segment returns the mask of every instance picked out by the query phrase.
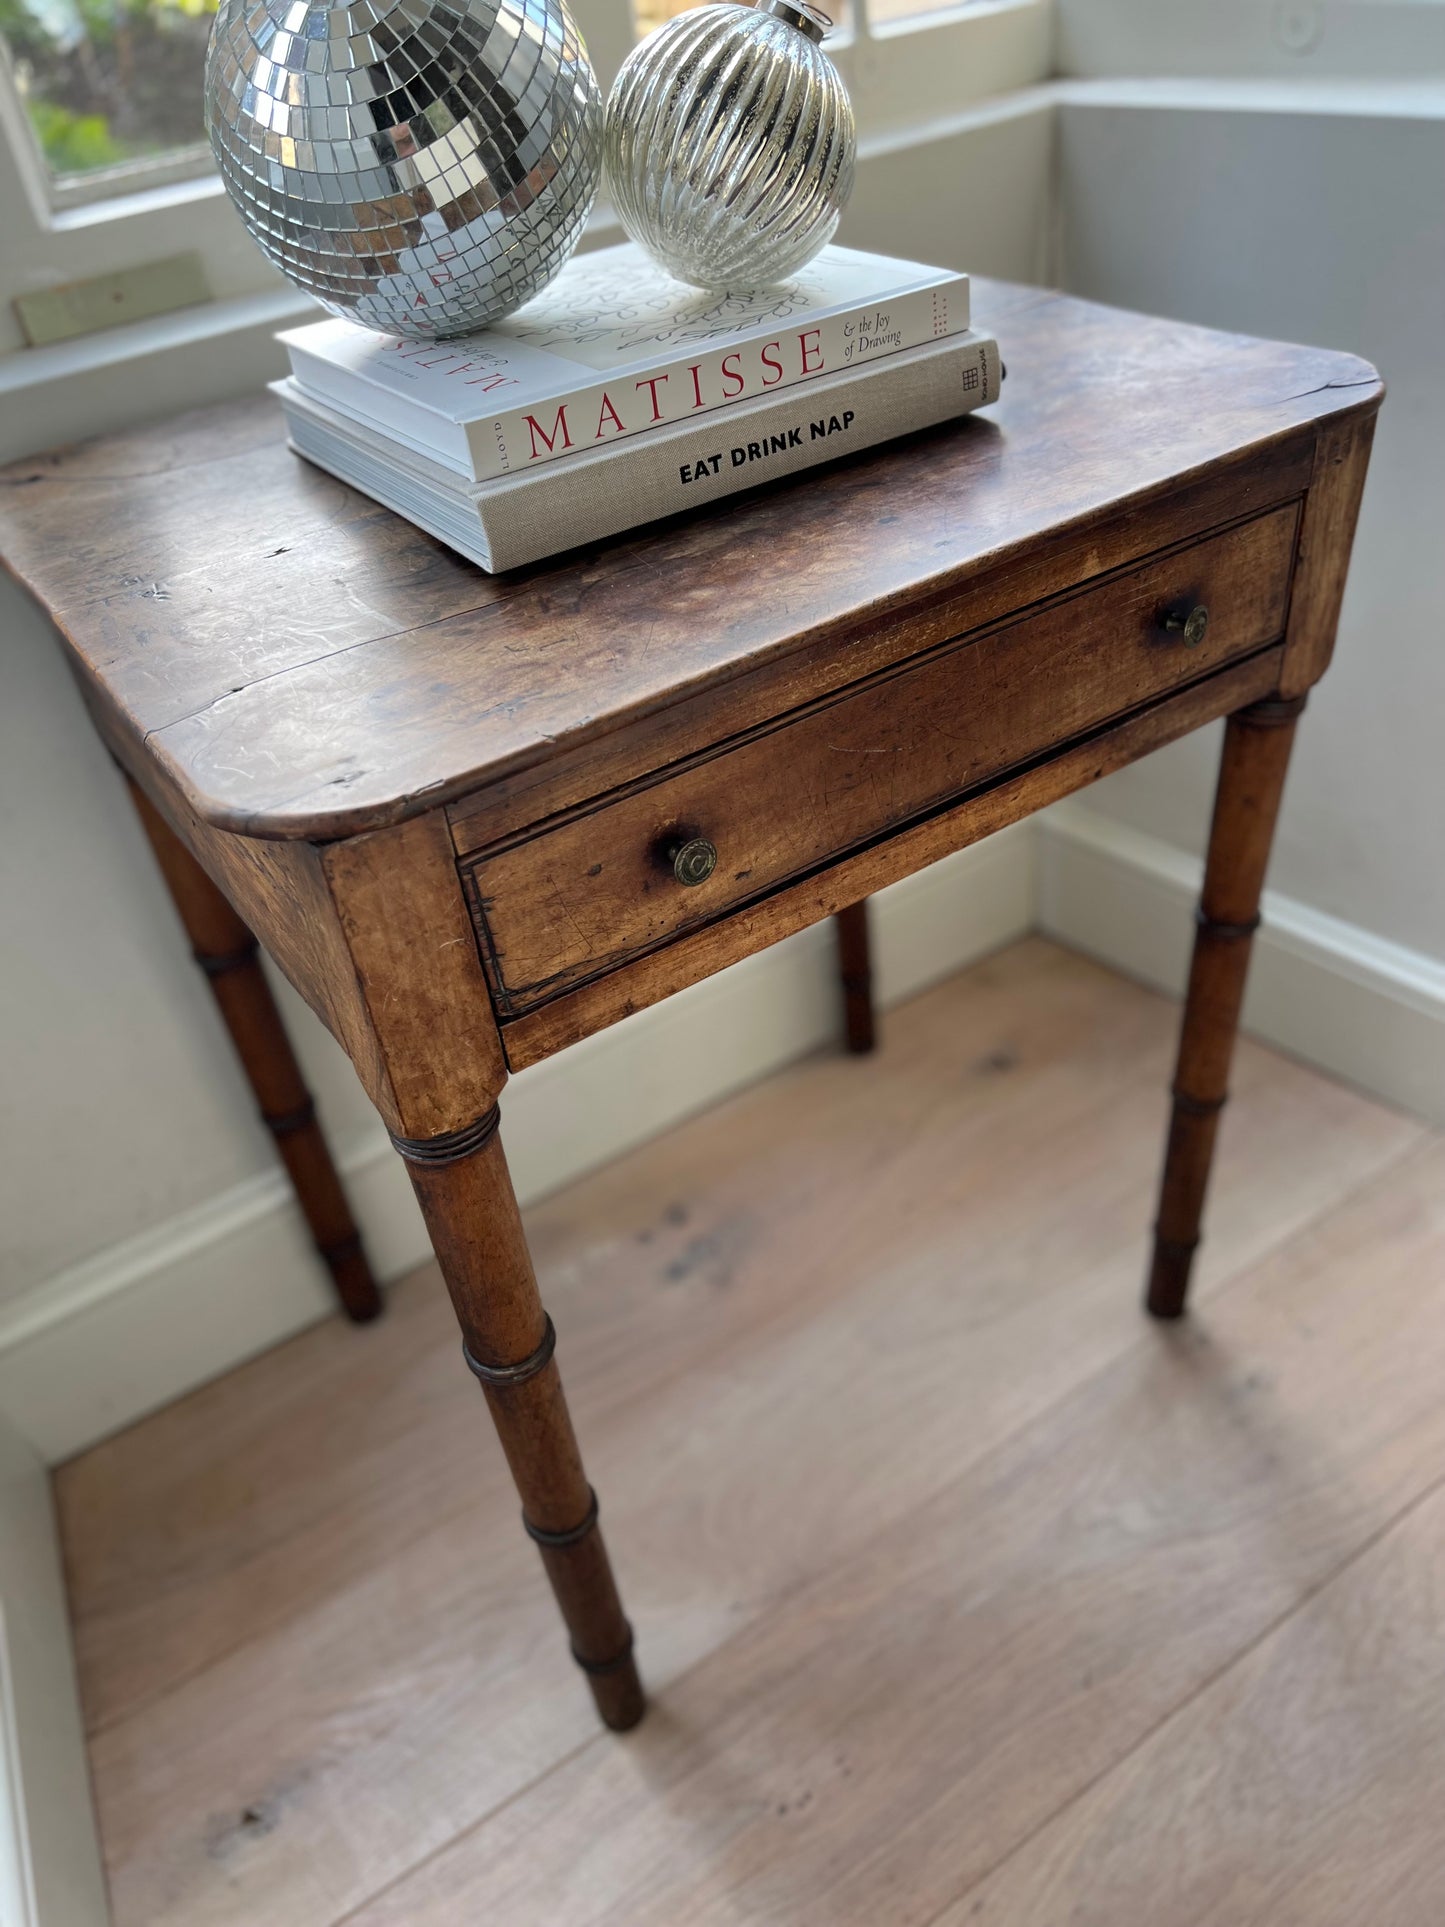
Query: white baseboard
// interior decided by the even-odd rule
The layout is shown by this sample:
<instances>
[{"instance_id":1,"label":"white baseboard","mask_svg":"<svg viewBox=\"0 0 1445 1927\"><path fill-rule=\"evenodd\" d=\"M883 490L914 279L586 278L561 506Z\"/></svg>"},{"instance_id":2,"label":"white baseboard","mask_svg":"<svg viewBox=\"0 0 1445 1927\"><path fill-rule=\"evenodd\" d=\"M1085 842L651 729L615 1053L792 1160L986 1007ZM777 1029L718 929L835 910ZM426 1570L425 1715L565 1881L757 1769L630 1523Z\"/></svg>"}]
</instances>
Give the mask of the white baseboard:
<instances>
[{"instance_id":1,"label":"white baseboard","mask_svg":"<svg viewBox=\"0 0 1445 1927\"><path fill-rule=\"evenodd\" d=\"M0 1420L0 1921L7 1927L104 1927L109 1917L91 1801L84 1737L76 1688L61 1562L46 1468L28 1444Z\"/></svg>"},{"instance_id":2,"label":"white baseboard","mask_svg":"<svg viewBox=\"0 0 1445 1927\"><path fill-rule=\"evenodd\" d=\"M284 1179L278 1172L251 1180L71 1269L0 1308L0 1412L48 1463L62 1459L310 1324L331 1310L329 1292ZM837 1036L841 1024L831 928L818 925L514 1078L503 1097L506 1144L519 1195L525 1205ZM1023 824L911 877L873 900L878 1001L886 1006L1025 933L1033 923L1033 834ZM402 1165L379 1128L337 1150L354 1207L380 1276L393 1278L425 1259L428 1246Z\"/></svg>"},{"instance_id":3,"label":"white baseboard","mask_svg":"<svg viewBox=\"0 0 1445 1927\"><path fill-rule=\"evenodd\" d=\"M1261 929L1255 941L1243 1019L1248 1031L1389 1103L1445 1125L1445 965L1277 893L1266 890ZM1040 929L1156 988L1179 994L1185 985L1202 865L1169 844L1123 825L1082 803L1069 801L1036 817L1038 890L1037 919Z\"/></svg>"}]
</instances>

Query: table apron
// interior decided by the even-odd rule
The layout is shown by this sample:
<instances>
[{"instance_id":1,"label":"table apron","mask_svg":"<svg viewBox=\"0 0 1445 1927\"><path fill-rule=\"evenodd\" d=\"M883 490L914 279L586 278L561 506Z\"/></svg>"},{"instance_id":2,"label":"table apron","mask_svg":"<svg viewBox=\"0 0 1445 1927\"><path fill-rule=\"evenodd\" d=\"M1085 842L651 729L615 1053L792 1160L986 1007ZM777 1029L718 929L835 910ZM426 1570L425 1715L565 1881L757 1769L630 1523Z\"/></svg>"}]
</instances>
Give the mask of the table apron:
<instances>
[{"instance_id":1,"label":"table apron","mask_svg":"<svg viewBox=\"0 0 1445 1927\"><path fill-rule=\"evenodd\" d=\"M461 870L497 1015L510 1020L938 810L989 781L1210 674L1284 634L1299 512L1294 502L1119 570L979 633L962 636L462 861ZM696 861L675 874L675 854L691 843Z\"/></svg>"}]
</instances>

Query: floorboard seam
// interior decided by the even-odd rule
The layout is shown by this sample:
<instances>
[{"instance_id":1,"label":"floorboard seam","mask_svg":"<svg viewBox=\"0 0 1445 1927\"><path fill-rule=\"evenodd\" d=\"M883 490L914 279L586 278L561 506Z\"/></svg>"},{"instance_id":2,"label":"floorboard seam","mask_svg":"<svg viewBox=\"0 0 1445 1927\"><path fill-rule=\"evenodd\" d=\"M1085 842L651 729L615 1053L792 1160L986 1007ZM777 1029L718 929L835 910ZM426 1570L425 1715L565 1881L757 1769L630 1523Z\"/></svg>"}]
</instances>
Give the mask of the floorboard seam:
<instances>
[{"instance_id":1,"label":"floorboard seam","mask_svg":"<svg viewBox=\"0 0 1445 1927\"><path fill-rule=\"evenodd\" d=\"M1445 1471L1350 1554L1174 1707L1167 1710L1136 1742L1029 1832L1025 1839L947 1902L944 1911L1008 1861L1056 1817L1129 1758L1131 1754L1343 1572L1445 1481ZM1248 1259L1208 1290L1211 1302L1266 1263L1294 1239L1309 1234L1436 1139L1424 1125L1417 1137L1321 1210ZM378 1899L399 1887L442 1853L479 1832L523 1796L594 1745L616 1744L600 1732L570 1751L428 1853L412 1867L396 1875L368 1899L331 1922L328 1927L345 1927ZM1066 1387L1053 1400L1003 1435L980 1457L944 1483L941 1491L975 1472L1067 1400L1153 1339L1150 1328L1142 1325L1137 1335ZM658 1692L675 1690L696 1672L755 1630L767 1616L780 1612L837 1567L829 1564L811 1572L767 1602L758 1613L674 1674ZM933 1508L939 1497L935 1491L897 1515L894 1526L911 1514ZM854 1548L839 1563L846 1566L862 1549ZM924 1927L933 1927L940 1915L934 1915Z\"/></svg>"},{"instance_id":2,"label":"floorboard seam","mask_svg":"<svg viewBox=\"0 0 1445 1927\"><path fill-rule=\"evenodd\" d=\"M1307 1235L1348 1207L1370 1189L1395 1173L1398 1167L1441 1141L1441 1135L1421 1123L1417 1134L1390 1155L1375 1169L1359 1178L1313 1215L1281 1233L1216 1283L1207 1287L1206 1302L1212 1302L1237 1285L1260 1267L1270 1262L1294 1240ZM1206 1230L1199 1241L1201 1250L1208 1235ZM1158 1327L1149 1319L1146 1329ZM1190 1302L1191 1316L1194 1301L1192 1296Z\"/></svg>"},{"instance_id":3,"label":"floorboard seam","mask_svg":"<svg viewBox=\"0 0 1445 1927\"><path fill-rule=\"evenodd\" d=\"M1088 1779L985 1870L954 1893L922 1927L935 1927L953 1907L1015 1860L1055 1822L1123 1767L1130 1759L1238 1667L1288 1623L1369 1554L1400 1525L1445 1486L1445 1471L1441 1471L1325 1574L1305 1588L1300 1596L1151 1724L1110 1763Z\"/></svg>"},{"instance_id":4,"label":"floorboard seam","mask_svg":"<svg viewBox=\"0 0 1445 1927\"><path fill-rule=\"evenodd\" d=\"M259 1633L245 1633L233 1643L167 1683L160 1690L147 1695L121 1710L110 1713L95 1725L86 1727L86 1740L89 1745L135 1718L164 1703L167 1698L183 1690L214 1667L224 1665L248 1647L270 1638L281 1632L308 1609L303 1607L299 1612L286 1615ZM746 1337L740 1336L732 1342L731 1350L752 1349L759 1333L766 1333L787 1317L789 1308L787 1302L780 1298L773 1310L749 1328ZM887 1173L898 1163L906 1161L911 1146L921 1137L926 1135L926 1122L920 1119L905 1141L891 1147L889 1155L881 1169L873 1174L881 1182L886 1180ZM1158 1081L1151 1072L1141 1072L1125 1079L1113 1094L1100 1099L1091 1109L1105 1110L1111 1104L1118 1102L1124 1093L1141 1084L1155 1085ZM663 1373L655 1382L654 1387L671 1383L697 1369L703 1361L692 1356L675 1371ZM599 1411L588 1414L586 1423L595 1423L600 1418L604 1421L618 1401L604 1401ZM1209 1289L1211 1298L1231 1285L1239 1274L1238 1270ZM1029 1416L997 1443L1003 1444L1025 1426L1035 1423L1040 1413ZM1116 1352L1110 1354L1107 1364L1117 1362L1138 1340L1129 1340ZM1080 1127L1080 1120L1075 1120L1059 1127L1058 1134L1063 1137ZM1250 1258L1242 1268L1247 1269L1278 1246L1270 1246L1267 1251ZM1088 1381L1086 1377L1064 1388L1061 1397L1070 1395L1078 1386ZM1285 1242L1305 1227L1301 1226L1285 1234L1280 1243ZM712 1354L706 1361L710 1368L716 1365L718 1354ZM1332 1202L1327 1210L1332 1211L1342 1202L1343 1197ZM867 1289L866 1281L861 1281L857 1289L861 1292ZM437 1522L430 1521L424 1530L431 1531ZM799 1586L811 1583L811 1577L798 1582ZM708 1655L703 1655L691 1664L700 1664ZM955 1100L951 1097L939 1103L951 1103ZM1371 1182L1377 1173L1362 1182ZM791 1590L782 1597L792 1597ZM830 1298L827 1302L842 1302ZM1141 1277L1143 1256L1141 1249ZM1161 1107L1165 1100L1161 1094ZM925 990L920 996L929 994Z\"/></svg>"},{"instance_id":5,"label":"floorboard seam","mask_svg":"<svg viewBox=\"0 0 1445 1927\"><path fill-rule=\"evenodd\" d=\"M607 1743L618 1743L614 1736L600 1731L589 1736L562 1754L532 1779L516 1788L486 1814L433 1847L415 1863L393 1876L364 1899L329 1921L328 1927L346 1927L387 1895L414 1877L440 1856L481 1826L498 1817L512 1805L591 1748Z\"/></svg>"},{"instance_id":6,"label":"floorboard seam","mask_svg":"<svg viewBox=\"0 0 1445 1927\"><path fill-rule=\"evenodd\" d=\"M1161 1730L1193 1704L1388 1535L1445 1481L1442 1472L1265 1626L1152 1723L1145 1732L1034 1827L946 1903L944 1911L989 1880L1077 1802L1117 1770ZM1202 1307L1212 1307L1217 1295L1240 1286L1273 1263L1298 1240L1316 1236L1333 1218L1442 1141L1441 1134L1419 1124L1404 1143L1388 1150L1376 1167L1322 1204L1302 1206L1298 1223L1280 1231L1273 1219L1258 1228L1264 1234L1260 1247L1221 1267L1218 1278L1210 1282ZM1118 1334L1109 1336L1101 1354L990 1443L977 1455L948 1470L936 1490L900 1507L887 1524L896 1525L937 1504L939 1496L963 1481L975 1478L1000 1453L1013 1449L1032 1427L1044 1423L1068 1400L1079 1397L1089 1385L1168 1335L1155 1330L1141 1313L1133 1327L1122 1321ZM492 1805L385 1880L362 1899L353 1899L339 1915L327 1916L330 1927L349 1927L383 1899L417 1879L445 1853L472 1837L595 1747L618 1744L601 1732L591 1733L544 1765L536 1767ZM734 1643L777 1621L833 1573L845 1572L860 1558L870 1539L842 1550L771 1594L763 1591L757 1610L691 1659L668 1680L659 1698L671 1696L713 1660L724 1661ZM248 1632L221 1651L212 1653L136 1703L106 1716L87 1733L88 1745L129 1724L258 1643L275 1638L310 1609L304 1606L256 1634ZM953 1088L900 1120L903 1127L888 1144L869 1176L885 1190L891 1174L908 1161L936 1115L954 1113L969 1093ZM1044 1137L1066 1137L1089 1128L1089 1121L1113 1105L1140 1101L1143 1092L1158 1089L1161 1107L1163 1072L1155 1065L1133 1070ZM838 1293L819 1277L813 1297L802 1307L793 1306L793 1329L802 1335L815 1320L845 1309L867 1289L865 1282ZM780 1294L758 1322L736 1330L723 1355L735 1358L751 1352L791 1319L787 1302ZM657 1382L673 1384L718 1361L687 1352ZM1114 1261L1132 1250L1133 1240L1113 1245L1099 1263L1123 1271ZM616 1408L617 1401L603 1394L597 1410L604 1421ZM790 1067L791 1075L803 1076L816 1067L817 1057ZM1142 1281L1145 1245L1139 1240L1139 1267ZM1287 1056L1265 1045L1267 1056ZM930 986L918 995L927 998L938 986ZM746 1090L728 1103L749 1097Z\"/></svg>"}]
</instances>

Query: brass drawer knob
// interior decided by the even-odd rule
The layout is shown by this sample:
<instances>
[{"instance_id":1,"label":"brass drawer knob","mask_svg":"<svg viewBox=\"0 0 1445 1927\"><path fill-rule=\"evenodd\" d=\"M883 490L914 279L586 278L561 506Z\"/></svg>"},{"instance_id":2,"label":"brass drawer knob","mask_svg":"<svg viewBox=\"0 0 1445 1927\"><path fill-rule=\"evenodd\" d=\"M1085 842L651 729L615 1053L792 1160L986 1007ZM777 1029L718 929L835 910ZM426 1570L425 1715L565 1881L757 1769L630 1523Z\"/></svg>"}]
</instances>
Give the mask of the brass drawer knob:
<instances>
[{"instance_id":1,"label":"brass drawer knob","mask_svg":"<svg viewBox=\"0 0 1445 1927\"><path fill-rule=\"evenodd\" d=\"M703 883L712 875L717 863L717 850L711 841L701 836L671 844L666 850L676 882L686 887L694 887Z\"/></svg>"},{"instance_id":2,"label":"brass drawer knob","mask_svg":"<svg viewBox=\"0 0 1445 1927\"><path fill-rule=\"evenodd\" d=\"M1206 634L1209 618L1209 610L1203 605L1196 605L1186 610L1172 610L1165 613L1161 625L1164 631L1181 637L1186 646L1195 647L1202 643Z\"/></svg>"}]
</instances>

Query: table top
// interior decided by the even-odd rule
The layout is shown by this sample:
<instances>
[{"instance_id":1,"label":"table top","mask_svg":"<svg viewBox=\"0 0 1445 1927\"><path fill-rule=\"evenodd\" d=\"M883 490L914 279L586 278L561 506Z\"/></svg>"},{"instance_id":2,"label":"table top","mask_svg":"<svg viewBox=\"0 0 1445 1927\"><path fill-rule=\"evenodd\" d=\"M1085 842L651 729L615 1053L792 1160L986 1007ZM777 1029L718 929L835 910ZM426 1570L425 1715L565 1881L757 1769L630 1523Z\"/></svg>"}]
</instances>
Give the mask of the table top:
<instances>
[{"instance_id":1,"label":"table top","mask_svg":"<svg viewBox=\"0 0 1445 1927\"><path fill-rule=\"evenodd\" d=\"M289 453L279 409L269 397L249 399L11 464L0 472L0 554L60 625L90 696L118 741L146 746L203 821L256 836L334 838L392 824L815 646L960 589L1051 535L1153 500L1213 468L1246 460L1325 417L1374 408L1382 391L1373 368L1351 355L1249 339L1129 314L1034 288L974 280L976 321L998 333L1009 376L993 409L546 564L490 578L417 529Z\"/></svg>"}]
</instances>

